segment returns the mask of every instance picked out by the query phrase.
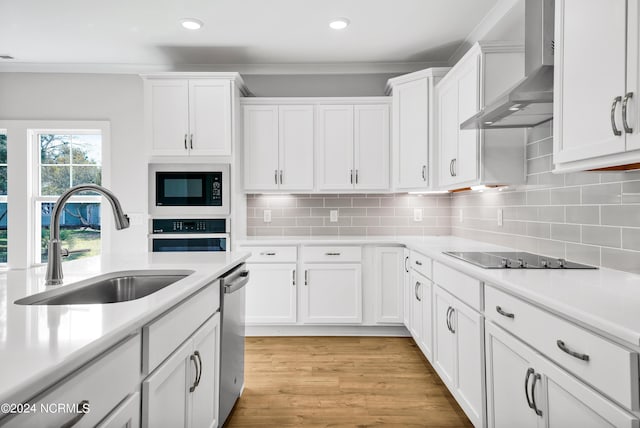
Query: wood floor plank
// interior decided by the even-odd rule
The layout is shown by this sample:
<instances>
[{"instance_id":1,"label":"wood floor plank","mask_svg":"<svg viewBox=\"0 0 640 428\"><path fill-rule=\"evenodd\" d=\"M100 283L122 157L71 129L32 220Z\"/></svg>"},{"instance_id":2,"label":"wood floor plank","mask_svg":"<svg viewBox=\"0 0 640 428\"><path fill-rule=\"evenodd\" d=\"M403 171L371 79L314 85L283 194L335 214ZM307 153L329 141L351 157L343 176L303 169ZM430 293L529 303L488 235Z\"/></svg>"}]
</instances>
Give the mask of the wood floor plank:
<instances>
[{"instance_id":1,"label":"wood floor plank","mask_svg":"<svg viewBox=\"0 0 640 428\"><path fill-rule=\"evenodd\" d=\"M246 341L246 355L245 390L224 427L231 428L260 427L286 427L331 428L344 427L416 427L445 428L472 427L470 422L411 338L351 337L248 337Z\"/></svg>"}]
</instances>

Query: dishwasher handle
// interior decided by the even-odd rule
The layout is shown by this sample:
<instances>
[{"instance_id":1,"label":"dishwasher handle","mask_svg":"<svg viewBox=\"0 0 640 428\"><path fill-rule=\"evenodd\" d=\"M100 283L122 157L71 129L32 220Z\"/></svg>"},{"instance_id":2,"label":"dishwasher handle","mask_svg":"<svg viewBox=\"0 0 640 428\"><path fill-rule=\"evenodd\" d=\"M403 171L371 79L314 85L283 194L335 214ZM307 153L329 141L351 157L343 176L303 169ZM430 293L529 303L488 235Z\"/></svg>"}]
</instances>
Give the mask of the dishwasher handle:
<instances>
[{"instance_id":1,"label":"dishwasher handle","mask_svg":"<svg viewBox=\"0 0 640 428\"><path fill-rule=\"evenodd\" d=\"M248 283L249 279L249 271L242 271L237 275L238 279L234 280L234 281L224 285L224 294L230 294L244 287Z\"/></svg>"}]
</instances>

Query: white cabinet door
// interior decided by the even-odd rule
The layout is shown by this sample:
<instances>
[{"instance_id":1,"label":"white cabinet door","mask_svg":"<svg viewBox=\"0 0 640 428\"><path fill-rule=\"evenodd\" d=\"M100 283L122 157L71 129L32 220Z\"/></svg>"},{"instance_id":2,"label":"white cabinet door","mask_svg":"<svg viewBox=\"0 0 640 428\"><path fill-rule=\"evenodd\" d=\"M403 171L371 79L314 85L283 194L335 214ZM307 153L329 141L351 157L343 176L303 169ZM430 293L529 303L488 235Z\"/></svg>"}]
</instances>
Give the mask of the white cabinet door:
<instances>
[{"instance_id":1,"label":"white cabinet door","mask_svg":"<svg viewBox=\"0 0 640 428\"><path fill-rule=\"evenodd\" d=\"M244 106L243 112L244 130L244 190L274 190L278 189L279 152L278 106L252 106Z\"/></svg>"},{"instance_id":2,"label":"white cabinet door","mask_svg":"<svg viewBox=\"0 0 640 428\"><path fill-rule=\"evenodd\" d=\"M249 282L246 287L246 322L252 324L281 324L296 323L296 317L296 263L286 264L251 264L249 268L251 275Z\"/></svg>"},{"instance_id":3,"label":"white cabinet door","mask_svg":"<svg viewBox=\"0 0 640 428\"><path fill-rule=\"evenodd\" d=\"M304 264L304 277L302 289L302 320L306 323L323 324L362 323L362 299L361 264Z\"/></svg>"},{"instance_id":4,"label":"white cabinet door","mask_svg":"<svg viewBox=\"0 0 640 428\"><path fill-rule=\"evenodd\" d=\"M175 155L186 156L188 152L189 124L189 89L187 80L173 79L146 81L145 113L147 117L148 134L151 141L151 147L152 155Z\"/></svg>"},{"instance_id":5,"label":"white cabinet door","mask_svg":"<svg viewBox=\"0 0 640 428\"><path fill-rule=\"evenodd\" d=\"M160 426L183 427L189 427L190 410L189 389L196 381L195 358L192 351L193 342L189 340L180 347L143 382L142 387L143 402L142 411L142 427L151 428Z\"/></svg>"},{"instance_id":6,"label":"white cabinet door","mask_svg":"<svg viewBox=\"0 0 640 428\"><path fill-rule=\"evenodd\" d=\"M484 375L484 348L483 319L481 315L455 298L455 304L450 316L450 323L456 339L455 353L456 379L455 384L459 403L469 418L478 426L484 419L484 387L483 383Z\"/></svg>"},{"instance_id":7,"label":"white cabinet door","mask_svg":"<svg viewBox=\"0 0 640 428\"><path fill-rule=\"evenodd\" d=\"M442 379L447 385L453 388L455 384L455 353L456 341L455 334L450 327L450 313L454 306L453 299L450 295L438 287L434 287L433 293L434 299L434 324L433 328L434 336L434 354L433 358L434 366Z\"/></svg>"},{"instance_id":8,"label":"white cabinet door","mask_svg":"<svg viewBox=\"0 0 640 428\"><path fill-rule=\"evenodd\" d=\"M425 278L423 276L419 290L421 301L422 323L420 340L419 344L426 358L430 361L432 361L433 355L433 304L433 283Z\"/></svg>"},{"instance_id":9,"label":"white cabinet door","mask_svg":"<svg viewBox=\"0 0 640 428\"><path fill-rule=\"evenodd\" d=\"M403 265L404 249L400 247L375 248L375 268L376 306L375 319L377 323L403 323L403 284L404 280L403 269Z\"/></svg>"},{"instance_id":10,"label":"white cabinet door","mask_svg":"<svg viewBox=\"0 0 640 428\"><path fill-rule=\"evenodd\" d=\"M486 379L488 422L488 426L492 428L510 428L516 426L524 428L541 428L542 421L529 405L531 401L529 387L535 366L536 354L526 346L493 324L486 322ZM524 386L526 380L528 380L526 390Z\"/></svg>"},{"instance_id":11,"label":"white cabinet door","mask_svg":"<svg viewBox=\"0 0 640 428\"><path fill-rule=\"evenodd\" d=\"M352 105L319 105L317 109L318 122L317 126L318 138L318 151L317 161L318 185L319 190L334 190L353 189L354 185L353 147L354 137L354 110Z\"/></svg>"},{"instance_id":12,"label":"white cabinet door","mask_svg":"<svg viewBox=\"0 0 640 428\"><path fill-rule=\"evenodd\" d=\"M282 173L280 177L280 190L313 190L314 184L314 107L310 105L281 105L279 109L279 168Z\"/></svg>"},{"instance_id":13,"label":"white cabinet door","mask_svg":"<svg viewBox=\"0 0 640 428\"><path fill-rule=\"evenodd\" d=\"M190 141L189 145L190 155L209 156L222 156L231 155L231 82L227 80L203 79L189 80L189 117Z\"/></svg>"},{"instance_id":14,"label":"white cabinet door","mask_svg":"<svg viewBox=\"0 0 640 428\"><path fill-rule=\"evenodd\" d=\"M439 171L440 185L445 186L455 182L453 167L458 155L459 120L458 119L458 86L454 80L445 85L438 87L438 108L439 125L438 130L440 138L439 139Z\"/></svg>"},{"instance_id":15,"label":"white cabinet door","mask_svg":"<svg viewBox=\"0 0 640 428\"><path fill-rule=\"evenodd\" d=\"M397 85L393 90L393 138L398 160L394 173L396 189L423 189L428 186L429 166L429 86L427 78Z\"/></svg>"},{"instance_id":16,"label":"white cabinet door","mask_svg":"<svg viewBox=\"0 0 640 428\"><path fill-rule=\"evenodd\" d=\"M403 303L404 301L403 310L403 314L404 324L407 329L413 334L412 322L412 312L411 308L413 296L411 277L411 271L409 267L410 257L410 250L404 248L403 281Z\"/></svg>"},{"instance_id":17,"label":"white cabinet door","mask_svg":"<svg viewBox=\"0 0 640 428\"><path fill-rule=\"evenodd\" d=\"M388 105L355 105L354 110L354 124L355 188L365 190L389 190L389 109Z\"/></svg>"},{"instance_id":18,"label":"white cabinet door","mask_svg":"<svg viewBox=\"0 0 640 428\"><path fill-rule=\"evenodd\" d=\"M191 423L192 427L218 428L218 409L219 397L218 393L219 377L220 333L220 314L217 313L195 332L192 339L194 354L199 361L199 374L197 385L192 393Z\"/></svg>"},{"instance_id":19,"label":"white cabinet door","mask_svg":"<svg viewBox=\"0 0 640 428\"><path fill-rule=\"evenodd\" d=\"M139 392L135 392L121 403L104 419L95 428L136 428L140 427L140 407L141 405Z\"/></svg>"},{"instance_id":20,"label":"white cabinet door","mask_svg":"<svg viewBox=\"0 0 640 428\"><path fill-rule=\"evenodd\" d=\"M418 274L412 270L411 273L411 332L416 343L419 343L422 339L422 330L423 326L422 317L423 316L422 303L420 295L422 291L421 288L424 287L423 281L418 278Z\"/></svg>"},{"instance_id":21,"label":"white cabinet door","mask_svg":"<svg viewBox=\"0 0 640 428\"><path fill-rule=\"evenodd\" d=\"M554 109L555 134L554 162L560 163L586 159L609 154L619 153L625 151L625 136L622 125L620 103L615 106L615 125L623 134L615 136L610 113L616 97L625 95L626 51L626 0L610 0L605 2L597 0L556 0L556 33ZM598 52L597 62L593 60L593 52Z\"/></svg>"},{"instance_id":22,"label":"white cabinet door","mask_svg":"<svg viewBox=\"0 0 640 428\"><path fill-rule=\"evenodd\" d=\"M453 182L458 183L463 183L478 179L479 157L479 130L460 130L460 124L472 116L476 114L479 108L479 58L475 61L470 61L469 67L461 71L458 80L458 120L456 127L459 134L458 139L457 157L455 159L452 167L454 174Z\"/></svg>"}]
</instances>

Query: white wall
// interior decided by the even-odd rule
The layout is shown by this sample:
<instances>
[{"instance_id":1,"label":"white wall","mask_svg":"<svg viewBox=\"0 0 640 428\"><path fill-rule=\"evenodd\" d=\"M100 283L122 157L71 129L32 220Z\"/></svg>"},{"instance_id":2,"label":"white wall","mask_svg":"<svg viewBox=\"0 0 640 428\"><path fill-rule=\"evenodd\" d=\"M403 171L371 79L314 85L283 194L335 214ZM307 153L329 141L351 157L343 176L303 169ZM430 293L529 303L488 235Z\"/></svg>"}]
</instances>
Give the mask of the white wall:
<instances>
[{"instance_id":1,"label":"white wall","mask_svg":"<svg viewBox=\"0 0 640 428\"><path fill-rule=\"evenodd\" d=\"M143 88L141 79L136 75L76 74L0 73L0 119L29 120L108 120L111 124L111 188L120 200L125 211L129 213L147 213L147 158L144 145L143 116ZM110 231L112 239L112 250L125 251L147 251L147 223L121 231Z\"/></svg>"}]
</instances>

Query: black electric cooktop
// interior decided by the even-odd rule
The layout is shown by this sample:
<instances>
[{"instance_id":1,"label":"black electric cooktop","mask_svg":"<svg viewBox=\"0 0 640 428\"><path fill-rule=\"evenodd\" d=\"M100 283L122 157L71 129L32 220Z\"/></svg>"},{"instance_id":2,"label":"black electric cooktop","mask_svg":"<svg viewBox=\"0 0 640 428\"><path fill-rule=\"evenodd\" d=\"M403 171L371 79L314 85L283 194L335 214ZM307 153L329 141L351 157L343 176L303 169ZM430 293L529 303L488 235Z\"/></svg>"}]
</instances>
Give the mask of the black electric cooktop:
<instances>
[{"instance_id":1,"label":"black electric cooktop","mask_svg":"<svg viewBox=\"0 0 640 428\"><path fill-rule=\"evenodd\" d=\"M573 262L562 259L539 255L526 252L443 252L445 254L473 264L486 269L598 269L597 267Z\"/></svg>"}]
</instances>

